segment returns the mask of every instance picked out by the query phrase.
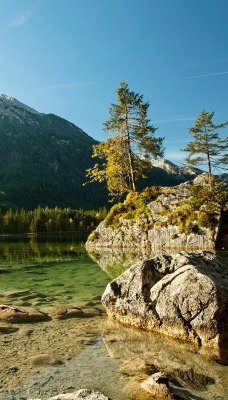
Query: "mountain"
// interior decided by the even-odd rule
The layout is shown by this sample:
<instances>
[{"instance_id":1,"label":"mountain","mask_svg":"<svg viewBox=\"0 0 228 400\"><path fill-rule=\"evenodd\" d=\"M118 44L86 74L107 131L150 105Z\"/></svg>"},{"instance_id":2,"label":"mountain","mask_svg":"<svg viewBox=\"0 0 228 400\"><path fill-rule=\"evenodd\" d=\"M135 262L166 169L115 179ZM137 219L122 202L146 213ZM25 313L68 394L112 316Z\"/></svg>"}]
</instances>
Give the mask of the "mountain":
<instances>
[{"instance_id":1,"label":"mountain","mask_svg":"<svg viewBox=\"0 0 228 400\"><path fill-rule=\"evenodd\" d=\"M185 181L192 179L201 174L205 172L200 169L192 167L186 166L178 166L171 162L171 161L164 159L160 160L152 160L152 165L155 170L156 168L157 174L159 170L165 172L169 175L169 179L173 180L178 184Z\"/></svg>"},{"instance_id":2,"label":"mountain","mask_svg":"<svg viewBox=\"0 0 228 400\"><path fill-rule=\"evenodd\" d=\"M169 161L165 159L161 160L151 160L152 168L148 173L148 178L144 179L139 182L139 186L140 190L148 186L175 186L187 181L193 179L197 176L205 172L199 169L181 166L178 166Z\"/></svg>"},{"instance_id":3,"label":"mountain","mask_svg":"<svg viewBox=\"0 0 228 400\"><path fill-rule=\"evenodd\" d=\"M160 179L162 180L162 184L160 183L163 187L166 179L168 183L167 186L172 186L177 185L186 181L194 179L197 176L205 172L203 170L193 167L188 166L186 165L178 166L166 159L160 160L152 160L151 162L153 167L152 172L153 176L151 179L154 185L159 184L158 181ZM226 183L228 182L228 173L222 173L215 176L214 174L215 178Z\"/></svg>"},{"instance_id":4,"label":"mountain","mask_svg":"<svg viewBox=\"0 0 228 400\"><path fill-rule=\"evenodd\" d=\"M97 209L108 204L108 195L105 186L99 183L95 183L83 186L87 179L85 170L94 165L92 157L92 145L99 143L88 135L84 131L68 121L55 115L41 113L9 96L1 95L0 100L0 191L5 193L0 200L5 204L5 208L24 208L29 211L39 206L80 208L87 209ZM142 179L139 183L139 189L154 185L165 186L173 186L194 178L204 171L194 168L179 167L167 160L152 161L153 167L149 174L147 179Z\"/></svg>"},{"instance_id":5,"label":"mountain","mask_svg":"<svg viewBox=\"0 0 228 400\"><path fill-rule=\"evenodd\" d=\"M53 114L42 114L11 97L1 94L0 99L0 191L5 193L2 199L6 207L32 209L39 205L53 207L57 206L88 209L97 208L107 204L107 193L104 188L97 184L83 185L86 180L85 170L93 165L92 154L92 146L98 142L87 135L84 131L73 124Z\"/></svg>"}]
</instances>

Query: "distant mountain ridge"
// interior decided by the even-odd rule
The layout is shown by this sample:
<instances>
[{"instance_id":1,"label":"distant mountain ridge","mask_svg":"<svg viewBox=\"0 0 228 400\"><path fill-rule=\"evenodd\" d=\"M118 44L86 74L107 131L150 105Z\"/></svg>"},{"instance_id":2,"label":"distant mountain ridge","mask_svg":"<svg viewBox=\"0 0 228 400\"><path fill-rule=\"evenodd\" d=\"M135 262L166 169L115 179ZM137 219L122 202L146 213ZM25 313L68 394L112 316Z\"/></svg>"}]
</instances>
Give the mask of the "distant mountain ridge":
<instances>
[{"instance_id":1,"label":"distant mountain ridge","mask_svg":"<svg viewBox=\"0 0 228 400\"><path fill-rule=\"evenodd\" d=\"M92 158L92 145L99 143L72 123L56 115L40 113L32 108L7 95L0 95L0 102L0 190L6 194L1 198L6 207L31 209L39 206L80 208L89 209L98 208L108 204L108 195L105 185L97 184L82 185L87 181L86 170L95 164ZM172 186L194 178L203 171L193 168L179 167L167 160L152 161L153 167L147 179L142 179L138 188L155 185L166 186Z\"/></svg>"},{"instance_id":2,"label":"distant mountain ridge","mask_svg":"<svg viewBox=\"0 0 228 400\"><path fill-rule=\"evenodd\" d=\"M189 176L195 176L195 177L205 172L200 169L188 166L178 166L166 159L161 159L163 160L152 160L152 163L153 167L159 168L176 177L177 181L181 181L183 179L189 179Z\"/></svg>"},{"instance_id":3,"label":"distant mountain ridge","mask_svg":"<svg viewBox=\"0 0 228 400\"><path fill-rule=\"evenodd\" d=\"M186 166L179 166L166 159L163 159L159 160L153 160L152 163L154 167L160 168L172 174L181 175L186 175L186 174L190 175L194 174L197 175L202 173L202 170L197 168Z\"/></svg>"}]
</instances>

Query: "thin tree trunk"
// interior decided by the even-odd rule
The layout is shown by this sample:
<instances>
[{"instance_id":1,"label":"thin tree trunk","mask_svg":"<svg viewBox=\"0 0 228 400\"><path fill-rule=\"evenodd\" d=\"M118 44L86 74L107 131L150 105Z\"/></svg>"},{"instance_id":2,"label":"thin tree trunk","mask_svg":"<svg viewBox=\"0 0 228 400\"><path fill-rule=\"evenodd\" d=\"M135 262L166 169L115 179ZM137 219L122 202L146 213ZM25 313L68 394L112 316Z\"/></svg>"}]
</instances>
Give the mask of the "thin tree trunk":
<instances>
[{"instance_id":1,"label":"thin tree trunk","mask_svg":"<svg viewBox=\"0 0 228 400\"><path fill-rule=\"evenodd\" d=\"M213 183L213 182L211 170L211 163L209 153L207 153L208 170L208 173L210 186L212 189Z\"/></svg>"},{"instance_id":2,"label":"thin tree trunk","mask_svg":"<svg viewBox=\"0 0 228 400\"><path fill-rule=\"evenodd\" d=\"M132 187L132 189L135 193L137 190L136 188L135 175L133 163L132 152L131 154L130 143L129 145L129 158L130 172Z\"/></svg>"},{"instance_id":3,"label":"thin tree trunk","mask_svg":"<svg viewBox=\"0 0 228 400\"><path fill-rule=\"evenodd\" d=\"M135 176L133 159L131 149L131 143L129 130L128 123L128 113L126 108L125 113L125 120L126 126L127 142L128 150L129 164L130 170L131 184L133 192L135 192L137 191L136 186L136 181Z\"/></svg>"}]
</instances>

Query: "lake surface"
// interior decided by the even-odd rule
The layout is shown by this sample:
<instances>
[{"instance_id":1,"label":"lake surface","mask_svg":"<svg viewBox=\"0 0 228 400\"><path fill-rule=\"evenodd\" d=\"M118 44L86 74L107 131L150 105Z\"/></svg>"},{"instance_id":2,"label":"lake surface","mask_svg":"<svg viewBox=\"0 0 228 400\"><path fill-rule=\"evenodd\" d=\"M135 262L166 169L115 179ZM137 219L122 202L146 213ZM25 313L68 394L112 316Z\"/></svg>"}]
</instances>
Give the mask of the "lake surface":
<instances>
[{"instance_id":1,"label":"lake surface","mask_svg":"<svg viewBox=\"0 0 228 400\"><path fill-rule=\"evenodd\" d=\"M227 380L228 376L228 368L203 355L195 348L171 339L145 332L110 321L104 315L88 320L73 319L64 321L55 321L33 324L18 324L13 333L7 334L0 333L1 346L0 361L2 372L0 383L0 400L8 400L30 398L46 398L56 394L75 390L86 385L90 388L99 390L114 400L124 400L129 398L121 392L129 379L119 373L119 369L126 362L139 359L147 359L176 378L171 385L177 385L184 399L205 400L224 400L228 398ZM62 240L43 239L42 241L26 238L20 241L16 238L10 240L5 237L0 240L0 300L2 304L39 308L55 305L74 304L101 307L100 298L107 284L132 264L155 254L145 250L137 251L132 249L95 251L87 252L83 242L73 238ZM38 353L50 353L63 360L64 366L46 367L37 366L38 370L27 362ZM29 338L26 332L31 332Z\"/></svg>"},{"instance_id":2,"label":"lake surface","mask_svg":"<svg viewBox=\"0 0 228 400\"><path fill-rule=\"evenodd\" d=\"M94 300L99 300L104 290L110 280L109 276L101 269L97 263L90 258L84 246L84 242L70 241L55 242L47 241L38 241L31 239L22 241L7 241L0 242L0 302L7 305L14 304L21 306L29 306L37 308L44 306L62 304L76 304L83 305Z\"/></svg>"}]
</instances>

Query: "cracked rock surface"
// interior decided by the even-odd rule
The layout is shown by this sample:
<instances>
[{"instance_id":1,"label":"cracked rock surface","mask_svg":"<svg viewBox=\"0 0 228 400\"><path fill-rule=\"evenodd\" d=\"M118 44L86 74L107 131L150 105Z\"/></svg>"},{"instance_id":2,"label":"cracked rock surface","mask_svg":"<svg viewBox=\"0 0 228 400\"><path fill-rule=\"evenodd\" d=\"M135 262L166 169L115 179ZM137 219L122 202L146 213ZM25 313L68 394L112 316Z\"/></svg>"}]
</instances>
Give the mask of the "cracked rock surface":
<instances>
[{"instance_id":1,"label":"cracked rock surface","mask_svg":"<svg viewBox=\"0 0 228 400\"><path fill-rule=\"evenodd\" d=\"M107 286L102 298L103 303L109 315L122 322L149 330L153 330L177 338L194 342L198 344L215 350L216 357L220 357L222 348L222 357L227 359L226 348L227 350L228 312L228 267L220 262L212 252L201 251L197 252L187 252L183 251L175 254L157 256L134 265Z\"/></svg>"}]
</instances>

